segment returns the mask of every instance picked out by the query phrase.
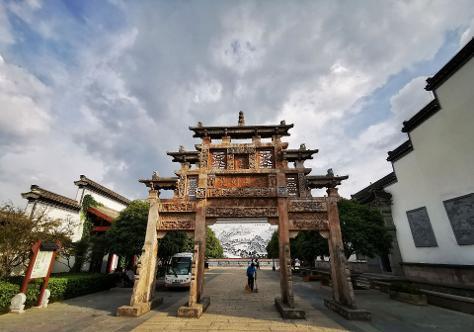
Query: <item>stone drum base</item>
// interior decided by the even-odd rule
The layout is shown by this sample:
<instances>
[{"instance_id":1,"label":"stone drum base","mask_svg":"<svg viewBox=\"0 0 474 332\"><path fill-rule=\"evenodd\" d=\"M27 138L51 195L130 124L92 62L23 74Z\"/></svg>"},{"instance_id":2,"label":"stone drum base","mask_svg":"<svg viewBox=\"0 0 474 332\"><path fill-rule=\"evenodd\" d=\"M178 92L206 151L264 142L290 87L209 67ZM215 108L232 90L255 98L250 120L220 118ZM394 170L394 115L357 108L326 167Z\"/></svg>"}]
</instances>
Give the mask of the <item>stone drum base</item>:
<instances>
[{"instance_id":1,"label":"stone drum base","mask_svg":"<svg viewBox=\"0 0 474 332\"><path fill-rule=\"evenodd\" d=\"M278 297L276 298L275 299L275 305L277 309L280 313L283 319L305 319L305 311L292 308L285 304L280 300L282 299Z\"/></svg>"},{"instance_id":2,"label":"stone drum base","mask_svg":"<svg viewBox=\"0 0 474 332\"><path fill-rule=\"evenodd\" d=\"M119 316L137 317L142 315L148 312L153 308L159 305L163 302L163 298L158 298L154 299L150 302L137 304L133 306L122 306L117 309L116 315Z\"/></svg>"},{"instance_id":3,"label":"stone drum base","mask_svg":"<svg viewBox=\"0 0 474 332\"><path fill-rule=\"evenodd\" d=\"M331 299L324 299L324 302L325 306L332 310L336 312L345 318L349 320L371 320L371 316L370 312L364 309L353 309L338 303Z\"/></svg>"},{"instance_id":4,"label":"stone drum base","mask_svg":"<svg viewBox=\"0 0 474 332\"><path fill-rule=\"evenodd\" d=\"M208 297L203 297L200 302L192 306L185 305L180 307L178 310L177 315L178 317L191 318L198 318L203 314L201 313L205 312L210 304L210 298Z\"/></svg>"}]
</instances>

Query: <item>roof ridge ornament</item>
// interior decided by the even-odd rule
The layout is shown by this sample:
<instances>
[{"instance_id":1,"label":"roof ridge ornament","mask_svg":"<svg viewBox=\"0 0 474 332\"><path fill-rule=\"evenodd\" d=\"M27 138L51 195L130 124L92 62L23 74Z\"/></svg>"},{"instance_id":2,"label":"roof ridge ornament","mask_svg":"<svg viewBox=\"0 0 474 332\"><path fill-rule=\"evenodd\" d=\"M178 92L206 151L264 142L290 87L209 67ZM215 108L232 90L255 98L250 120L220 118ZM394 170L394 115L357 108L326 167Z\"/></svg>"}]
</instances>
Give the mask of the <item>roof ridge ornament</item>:
<instances>
[{"instance_id":1,"label":"roof ridge ornament","mask_svg":"<svg viewBox=\"0 0 474 332\"><path fill-rule=\"evenodd\" d=\"M245 122L244 115L243 111L240 111L239 113L238 126L245 126Z\"/></svg>"}]
</instances>

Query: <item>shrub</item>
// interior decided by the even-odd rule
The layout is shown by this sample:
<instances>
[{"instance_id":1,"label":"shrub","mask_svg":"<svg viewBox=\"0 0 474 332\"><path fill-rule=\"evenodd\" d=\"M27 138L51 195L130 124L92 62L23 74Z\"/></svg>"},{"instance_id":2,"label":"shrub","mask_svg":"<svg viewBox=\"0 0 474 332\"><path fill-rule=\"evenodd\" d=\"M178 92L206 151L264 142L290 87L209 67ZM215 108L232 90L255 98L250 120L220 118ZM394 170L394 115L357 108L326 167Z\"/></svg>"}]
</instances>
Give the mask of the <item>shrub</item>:
<instances>
[{"instance_id":1,"label":"shrub","mask_svg":"<svg viewBox=\"0 0 474 332\"><path fill-rule=\"evenodd\" d=\"M115 286L119 277L115 274L98 274L81 273L73 274L65 273L52 275L49 280L48 288L51 292L50 301L52 302L75 297L109 289ZM0 312L5 312L9 310L10 301L14 295L18 293L21 285L22 279L18 278L12 278L7 282L0 282ZM27 293L26 307L30 307L36 304L39 294L41 280L39 279L30 282Z\"/></svg>"},{"instance_id":2,"label":"shrub","mask_svg":"<svg viewBox=\"0 0 474 332\"><path fill-rule=\"evenodd\" d=\"M407 293L411 294L415 294L417 295L422 294L422 293L417 287L410 283L406 282L395 282L390 285L390 289L391 291Z\"/></svg>"}]
</instances>

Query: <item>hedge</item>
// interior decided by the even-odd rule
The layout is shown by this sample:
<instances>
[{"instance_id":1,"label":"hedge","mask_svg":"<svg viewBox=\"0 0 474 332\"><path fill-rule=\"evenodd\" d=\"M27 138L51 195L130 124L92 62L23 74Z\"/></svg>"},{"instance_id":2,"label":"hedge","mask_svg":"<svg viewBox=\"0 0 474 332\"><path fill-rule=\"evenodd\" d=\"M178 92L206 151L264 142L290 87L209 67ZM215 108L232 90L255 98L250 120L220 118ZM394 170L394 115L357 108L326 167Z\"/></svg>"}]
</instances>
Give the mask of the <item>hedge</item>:
<instances>
[{"instance_id":1,"label":"hedge","mask_svg":"<svg viewBox=\"0 0 474 332\"><path fill-rule=\"evenodd\" d=\"M118 280L118 275L114 274L102 274L78 273L74 274L64 273L62 274L56 274L50 277L48 287L51 293L50 298L50 302L71 298L100 291L107 290L115 286ZM0 281L0 312L4 312L8 311L12 297L18 293L20 288L22 279L15 277L5 281ZM26 307L30 307L36 304L39 294L41 280L34 280L29 283L27 294Z\"/></svg>"}]
</instances>

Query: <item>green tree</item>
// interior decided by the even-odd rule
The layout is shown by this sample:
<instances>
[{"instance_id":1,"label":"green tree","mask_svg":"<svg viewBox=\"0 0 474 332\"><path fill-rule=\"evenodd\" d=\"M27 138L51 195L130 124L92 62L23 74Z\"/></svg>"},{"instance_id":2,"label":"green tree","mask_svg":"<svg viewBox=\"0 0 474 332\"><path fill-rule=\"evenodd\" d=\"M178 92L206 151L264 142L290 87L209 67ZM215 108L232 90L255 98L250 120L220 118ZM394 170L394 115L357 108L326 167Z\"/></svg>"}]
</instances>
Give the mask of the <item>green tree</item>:
<instances>
[{"instance_id":1,"label":"green tree","mask_svg":"<svg viewBox=\"0 0 474 332\"><path fill-rule=\"evenodd\" d=\"M168 232L159 242L158 256L162 262L168 262L171 257L175 254L181 252L192 252L193 248L193 240L184 232L176 231Z\"/></svg>"},{"instance_id":2,"label":"green tree","mask_svg":"<svg viewBox=\"0 0 474 332\"><path fill-rule=\"evenodd\" d=\"M214 232L208 226L206 229L206 255L204 255L208 258L223 258L224 256L223 252L223 248L219 240L216 236Z\"/></svg>"},{"instance_id":3,"label":"green tree","mask_svg":"<svg viewBox=\"0 0 474 332\"><path fill-rule=\"evenodd\" d=\"M371 257L378 255L381 256L390 252L392 239L385 226L381 214L377 211L354 201L342 199L338 204L344 248L346 257L356 254ZM290 240L291 248L291 256L301 258L306 261L313 262L316 257L321 256L329 256L329 251L327 241L316 231L304 231L299 233L296 238ZM267 246L267 257L276 259L279 255L278 248L278 233L275 232Z\"/></svg>"},{"instance_id":4,"label":"green tree","mask_svg":"<svg viewBox=\"0 0 474 332\"><path fill-rule=\"evenodd\" d=\"M266 247L267 255L268 258L274 259L279 257L279 242L278 233L276 230L272 235L272 236Z\"/></svg>"},{"instance_id":5,"label":"green tree","mask_svg":"<svg viewBox=\"0 0 474 332\"><path fill-rule=\"evenodd\" d=\"M290 240L291 244L293 244L291 253L292 257L301 259L312 264L317 257L322 256L328 256L329 254L328 245L327 240L320 235L318 231L301 231L295 239Z\"/></svg>"},{"instance_id":6,"label":"green tree","mask_svg":"<svg viewBox=\"0 0 474 332\"><path fill-rule=\"evenodd\" d=\"M149 204L146 201L134 200L127 208L123 210L107 232L106 235L107 249L112 252L129 260L132 256L141 254L145 236L148 217ZM163 238L158 241L158 256L162 263L166 263L175 254L181 252L192 252L193 248L193 240L185 232L177 231L170 231ZM100 240L96 245L102 248L103 245ZM215 248L211 250L215 253Z\"/></svg>"},{"instance_id":7,"label":"green tree","mask_svg":"<svg viewBox=\"0 0 474 332\"><path fill-rule=\"evenodd\" d=\"M362 255L373 258L377 255L381 256L390 252L392 239L384 224L383 218L379 211L351 200L342 199L338 204L340 218L341 228L346 258L354 254Z\"/></svg>"},{"instance_id":8,"label":"green tree","mask_svg":"<svg viewBox=\"0 0 474 332\"><path fill-rule=\"evenodd\" d=\"M143 247L145 237L148 215L149 204L145 201L139 200L135 200L130 203L128 207L121 211L119 216L113 223L110 229L106 233L106 245L111 252L124 257L128 260L135 255L140 255Z\"/></svg>"},{"instance_id":9,"label":"green tree","mask_svg":"<svg viewBox=\"0 0 474 332\"><path fill-rule=\"evenodd\" d=\"M32 217L25 215L23 209L17 208L9 204L0 205L0 280L11 275L13 271L20 272L26 267L29 261L30 250L32 245L39 240L50 242L61 241L62 250L67 250L70 248L73 225L70 225L71 220L56 220L50 219L45 216L44 211Z\"/></svg>"}]
</instances>

